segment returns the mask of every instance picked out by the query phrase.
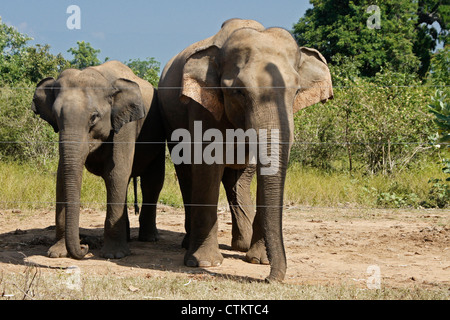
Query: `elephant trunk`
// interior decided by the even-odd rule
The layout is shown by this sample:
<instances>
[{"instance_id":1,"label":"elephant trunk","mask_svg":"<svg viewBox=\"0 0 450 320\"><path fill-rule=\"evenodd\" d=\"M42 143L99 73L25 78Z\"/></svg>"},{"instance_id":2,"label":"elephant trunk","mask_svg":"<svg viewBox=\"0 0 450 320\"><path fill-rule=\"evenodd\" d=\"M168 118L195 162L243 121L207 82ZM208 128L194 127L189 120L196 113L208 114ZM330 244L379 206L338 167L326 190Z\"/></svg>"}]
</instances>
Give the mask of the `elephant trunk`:
<instances>
[{"instance_id":1,"label":"elephant trunk","mask_svg":"<svg viewBox=\"0 0 450 320\"><path fill-rule=\"evenodd\" d=\"M88 246L80 246L79 229L80 199L83 168L88 154L88 145L83 137L78 135L72 135L61 133L60 137L60 155L64 178L64 182L63 186L64 190L65 208L65 239L67 251L72 258L81 259L88 253Z\"/></svg>"},{"instance_id":2,"label":"elephant trunk","mask_svg":"<svg viewBox=\"0 0 450 320\"><path fill-rule=\"evenodd\" d=\"M290 144L291 138L289 121L286 118L286 122L282 121L277 126L272 124L260 126L258 137L258 146L259 152L257 166L257 215L262 228L268 256L271 268L268 280L282 281L285 276L287 266L282 231L282 218L284 186L290 151ZM267 132L266 138L263 132ZM260 130L264 127L268 129Z\"/></svg>"}]
</instances>

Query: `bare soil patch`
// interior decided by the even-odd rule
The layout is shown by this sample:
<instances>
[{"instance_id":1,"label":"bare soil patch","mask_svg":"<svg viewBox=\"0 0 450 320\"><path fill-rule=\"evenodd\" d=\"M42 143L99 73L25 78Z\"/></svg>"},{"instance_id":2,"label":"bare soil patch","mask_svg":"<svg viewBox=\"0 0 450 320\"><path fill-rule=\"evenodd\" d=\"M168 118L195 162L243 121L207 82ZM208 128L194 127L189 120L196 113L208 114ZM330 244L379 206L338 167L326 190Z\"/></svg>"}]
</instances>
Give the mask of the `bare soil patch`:
<instances>
[{"instance_id":1,"label":"bare soil patch","mask_svg":"<svg viewBox=\"0 0 450 320\"><path fill-rule=\"evenodd\" d=\"M448 210L392 210L305 208L293 208L284 211L284 238L288 261L288 270L285 282L293 284L356 284L365 287L373 274L369 266L379 268L382 287L393 287L450 288L450 214ZM67 258L52 259L46 256L47 249L54 242L54 210L25 211L13 210L0 210L0 272L22 272L25 265L31 264L50 269L58 269L76 265L84 272L91 274L146 277L157 276L166 277L186 275L186 279L194 273L207 273L217 276L240 279L264 279L269 273L269 266L248 264L244 261L245 253L231 251L231 215L225 210L219 213L219 244L225 259L220 267L202 269L185 267L182 262L185 250L180 247L184 234L184 210L161 206L158 210L157 225L162 239L156 243L137 242L138 218L131 210L129 214L132 229L130 247L133 254L120 260L106 260L99 257L105 213L98 210L83 209L80 219L82 233L90 244L90 252L86 258L80 261Z\"/></svg>"}]
</instances>

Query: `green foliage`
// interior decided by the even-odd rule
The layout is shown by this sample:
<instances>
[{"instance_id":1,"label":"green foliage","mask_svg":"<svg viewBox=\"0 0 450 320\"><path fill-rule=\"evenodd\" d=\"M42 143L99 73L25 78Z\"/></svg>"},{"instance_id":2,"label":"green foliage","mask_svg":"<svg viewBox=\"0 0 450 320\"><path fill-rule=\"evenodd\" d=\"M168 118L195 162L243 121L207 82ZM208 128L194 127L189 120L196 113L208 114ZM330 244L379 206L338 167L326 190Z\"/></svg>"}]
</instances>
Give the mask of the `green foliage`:
<instances>
[{"instance_id":1,"label":"green foliage","mask_svg":"<svg viewBox=\"0 0 450 320\"><path fill-rule=\"evenodd\" d=\"M18 32L16 28L7 25L3 23L0 16L0 49L3 60L7 56L13 57L12 56L21 54L27 42L33 39L19 32Z\"/></svg>"},{"instance_id":2,"label":"green foliage","mask_svg":"<svg viewBox=\"0 0 450 320\"><path fill-rule=\"evenodd\" d=\"M432 102L429 106L429 110L435 117L433 121L438 131L439 138L437 143L442 143L445 147L450 148L450 105L448 102L447 95L441 90L436 90L435 94L432 98Z\"/></svg>"},{"instance_id":3,"label":"green foliage","mask_svg":"<svg viewBox=\"0 0 450 320\"><path fill-rule=\"evenodd\" d=\"M428 137L432 135L431 114L426 111L431 88L423 85L413 76L384 69L373 79L359 77L357 69L351 59L346 59L342 66L332 66L331 71L333 78L335 98L325 104L320 104L304 109L295 116L295 141L292 153L293 161L300 161L304 164L330 169L336 161L348 161L347 169L353 169L359 163L361 169L368 173L390 173L407 168L415 159L420 160L419 155L432 152Z\"/></svg>"},{"instance_id":4,"label":"green foliage","mask_svg":"<svg viewBox=\"0 0 450 320\"><path fill-rule=\"evenodd\" d=\"M78 69L83 69L87 67L101 64L101 63L97 56L100 52L100 50L94 49L89 42L81 41L77 41L78 47L72 47L66 51L70 53L74 56L74 59L70 62L72 67ZM105 61L109 59L106 57Z\"/></svg>"},{"instance_id":5,"label":"green foliage","mask_svg":"<svg viewBox=\"0 0 450 320\"><path fill-rule=\"evenodd\" d=\"M417 21L417 3L406 0L389 0L381 1L365 0L359 1L337 0L311 0L313 8L307 10L305 15L294 26L294 34L299 45L316 48L323 54L328 61L333 61L334 56L338 54L347 57L351 57L358 62L358 68L362 76L374 76L384 68L389 67L405 73L416 72L420 61L413 52L413 44L415 40L415 25ZM367 21L374 12L366 11L370 5L377 5L380 9L380 29L367 27Z\"/></svg>"},{"instance_id":6,"label":"green foliage","mask_svg":"<svg viewBox=\"0 0 450 320\"><path fill-rule=\"evenodd\" d=\"M430 68L430 61L439 41L448 44L448 30L450 11L450 5L443 0L422 0L418 1L400 0L363 0L359 1L339 0L310 0L314 7L307 10L305 15L294 26L294 34L299 45L312 47L318 49L330 61L335 61L335 55L341 55L351 57L357 62L360 73L364 76L373 76L383 68L391 68L397 72L410 73L417 73L421 78L425 77ZM379 9L379 29L367 27L367 20L371 21L374 11L366 10L372 5L377 5Z\"/></svg>"},{"instance_id":7,"label":"green foliage","mask_svg":"<svg viewBox=\"0 0 450 320\"><path fill-rule=\"evenodd\" d=\"M441 179L433 178L428 181L431 185L428 195L427 199L420 203L422 207L429 208L444 208L449 206L450 200L450 186Z\"/></svg>"},{"instance_id":8,"label":"green foliage","mask_svg":"<svg viewBox=\"0 0 450 320\"><path fill-rule=\"evenodd\" d=\"M393 208L410 207L417 207L418 205L419 198L416 193L413 192L409 186L402 184L397 181L392 181L388 186L387 190L379 192L375 190L377 197L376 204L380 207L389 207Z\"/></svg>"},{"instance_id":9,"label":"green foliage","mask_svg":"<svg viewBox=\"0 0 450 320\"><path fill-rule=\"evenodd\" d=\"M421 64L418 72L422 78L424 77L430 68L430 60L433 54L432 53L436 48L437 43L440 41L448 45L448 31L450 12L450 6L446 0L420 0L418 3L418 20L416 24L416 37L413 50L416 56L420 58ZM434 26L439 25L438 29Z\"/></svg>"},{"instance_id":10,"label":"green foliage","mask_svg":"<svg viewBox=\"0 0 450 320\"><path fill-rule=\"evenodd\" d=\"M61 53L55 56L49 52L50 48L48 45L42 45L28 46L27 42L32 39L17 31L14 27L10 27L0 21L0 83L14 84L20 82L26 85L33 84L48 76L57 76L63 70L69 67L69 62L62 57Z\"/></svg>"},{"instance_id":11,"label":"green foliage","mask_svg":"<svg viewBox=\"0 0 450 320\"><path fill-rule=\"evenodd\" d=\"M439 50L435 53L431 59L431 69L429 75L429 79L431 84L440 85L450 86L450 45L446 45L445 47Z\"/></svg>"},{"instance_id":12,"label":"green foliage","mask_svg":"<svg viewBox=\"0 0 450 320\"><path fill-rule=\"evenodd\" d=\"M5 24L0 21L0 142L0 159L6 158L23 161L28 160L36 161L41 166L57 156L57 146L53 141L57 140L55 133L46 123L34 116L30 108L35 84L43 78L50 76L56 77L58 73L70 65L60 54L55 56L49 53L50 46L46 45L27 46L27 42L32 39Z\"/></svg>"},{"instance_id":13,"label":"green foliage","mask_svg":"<svg viewBox=\"0 0 450 320\"><path fill-rule=\"evenodd\" d=\"M152 57L148 57L148 58L144 60L136 59L131 59L126 63L133 71L136 75L145 80L151 83L155 88L158 86L160 69L160 63Z\"/></svg>"},{"instance_id":14,"label":"green foliage","mask_svg":"<svg viewBox=\"0 0 450 320\"><path fill-rule=\"evenodd\" d=\"M449 105L446 93L445 95L443 90L436 90L434 97L432 97L432 102L429 106L429 110L434 116L433 122L437 131L437 137L436 142L437 146L442 147L447 156L450 149L450 103ZM447 174L446 181L450 181L450 159L445 158L442 160L443 166L442 171ZM449 187L450 186L446 185L446 189L443 189L445 194L447 191L447 198L445 197L443 198L447 200L447 203L450 198L449 194ZM442 190L438 188L437 183L441 181L434 181L435 183L431 191L436 190ZM442 195L442 191L438 194ZM449 88L446 88L447 93ZM442 197L438 198L441 199Z\"/></svg>"},{"instance_id":15,"label":"green foliage","mask_svg":"<svg viewBox=\"0 0 450 320\"><path fill-rule=\"evenodd\" d=\"M435 23L439 24L440 28L439 32L433 25L428 31L428 32L433 41L441 41L445 43L443 44L448 44L448 28L450 21L450 3L445 0L418 0L418 24L424 24L430 26Z\"/></svg>"},{"instance_id":16,"label":"green foliage","mask_svg":"<svg viewBox=\"0 0 450 320\"><path fill-rule=\"evenodd\" d=\"M27 82L18 82L15 87L4 84L0 89L0 159L5 158L22 161L33 161L39 166L45 165L50 161L56 158L58 146L54 141L58 141L58 137L50 126L39 118L34 115L30 107L33 94L35 88L27 88Z\"/></svg>"}]
</instances>

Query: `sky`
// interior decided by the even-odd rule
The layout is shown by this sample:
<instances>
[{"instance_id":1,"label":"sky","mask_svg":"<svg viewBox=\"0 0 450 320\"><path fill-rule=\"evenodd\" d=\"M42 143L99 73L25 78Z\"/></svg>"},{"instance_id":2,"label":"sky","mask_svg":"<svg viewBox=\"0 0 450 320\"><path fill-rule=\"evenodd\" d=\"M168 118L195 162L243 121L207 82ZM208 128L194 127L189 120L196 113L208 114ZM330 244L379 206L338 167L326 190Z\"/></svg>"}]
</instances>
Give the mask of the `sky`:
<instances>
[{"instance_id":1,"label":"sky","mask_svg":"<svg viewBox=\"0 0 450 320\"><path fill-rule=\"evenodd\" d=\"M34 39L29 44L49 44L53 54L61 53L69 60L73 56L66 51L72 47L76 47L76 42L83 40L90 43L96 49L101 49L99 57L102 62L106 57L125 62L131 59L153 57L161 63L161 69L176 54L191 44L215 34L220 28L223 22L231 18L255 19L267 27L281 27L291 30L293 26L311 5L308 0L170 0L163 1L143 0L116 1L112 0L39 0L1 0L0 5L0 16L3 22L16 28ZM67 22L73 25L74 11L66 12L70 5L77 5L80 9L80 29L68 29Z\"/></svg>"}]
</instances>

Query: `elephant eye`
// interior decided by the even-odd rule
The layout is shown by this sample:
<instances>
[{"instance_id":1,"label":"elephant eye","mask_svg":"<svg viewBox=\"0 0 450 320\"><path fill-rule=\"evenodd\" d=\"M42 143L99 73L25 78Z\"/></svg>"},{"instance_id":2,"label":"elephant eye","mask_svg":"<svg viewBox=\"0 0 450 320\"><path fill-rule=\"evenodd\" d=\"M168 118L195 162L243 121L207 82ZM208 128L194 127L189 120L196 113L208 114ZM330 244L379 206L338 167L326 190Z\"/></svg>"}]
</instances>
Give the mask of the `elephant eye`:
<instances>
[{"instance_id":1,"label":"elephant eye","mask_svg":"<svg viewBox=\"0 0 450 320\"><path fill-rule=\"evenodd\" d=\"M97 122L100 117L99 113L97 112L95 112L91 114L90 121L90 127L93 127Z\"/></svg>"}]
</instances>

